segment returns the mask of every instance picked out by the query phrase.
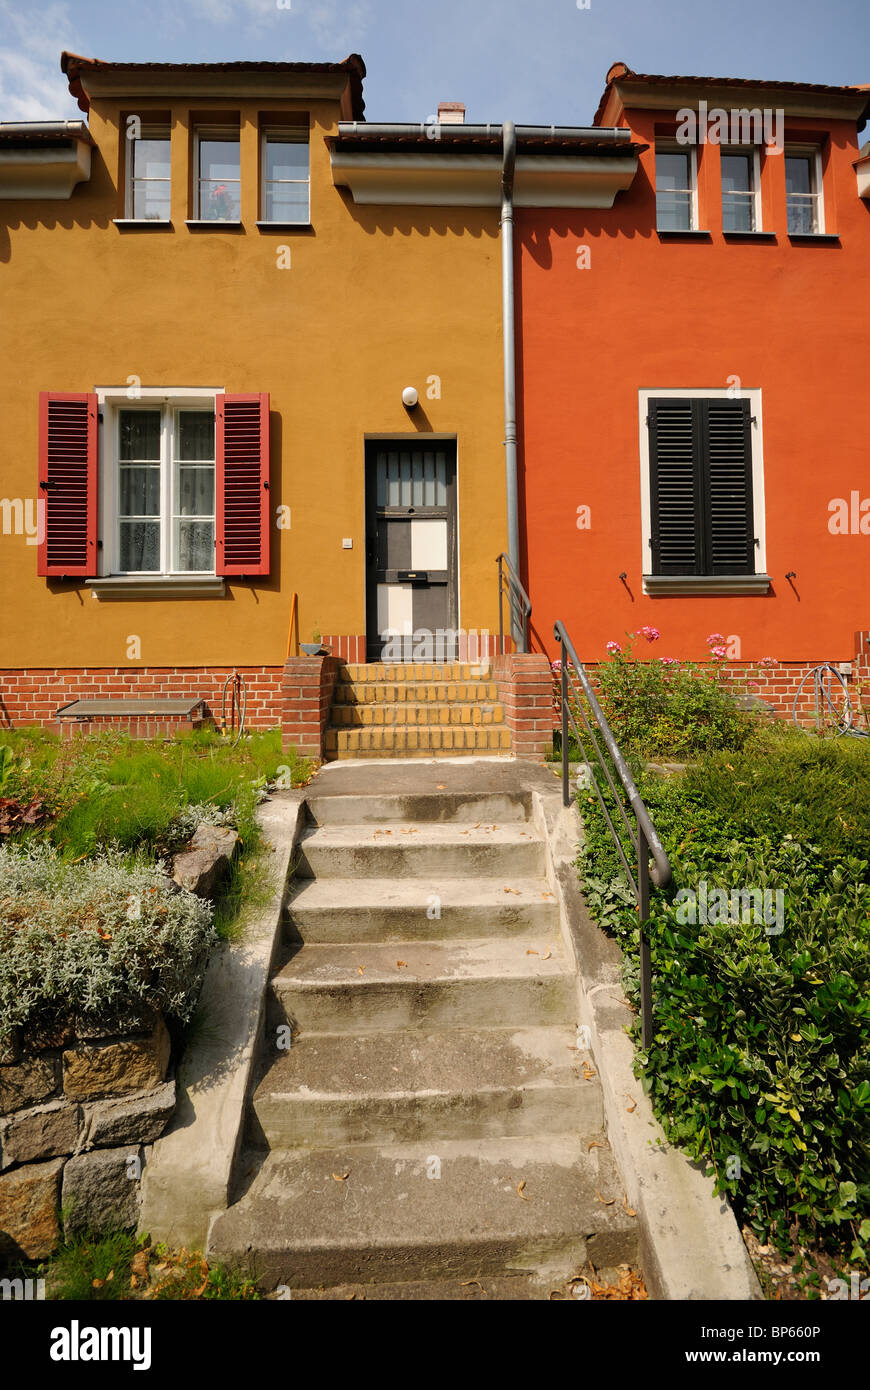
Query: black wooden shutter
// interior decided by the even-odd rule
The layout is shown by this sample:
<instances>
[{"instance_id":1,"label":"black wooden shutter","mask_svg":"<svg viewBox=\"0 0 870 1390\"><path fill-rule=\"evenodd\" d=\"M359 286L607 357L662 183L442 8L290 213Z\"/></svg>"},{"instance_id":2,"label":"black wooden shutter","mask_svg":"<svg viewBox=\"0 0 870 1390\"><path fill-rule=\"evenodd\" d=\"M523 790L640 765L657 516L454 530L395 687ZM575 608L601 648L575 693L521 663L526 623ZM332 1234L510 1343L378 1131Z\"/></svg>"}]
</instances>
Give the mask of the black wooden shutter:
<instances>
[{"instance_id":1,"label":"black wooden shutter","mask_svg":"<svg viewBox=\"0 0 870 1390\"><path fill-rule=\"evenodd\" d=\"M754 533L752 491L751 423L748 400L656 398L649 401L651 533L651 573L661 575L724 575L754 573Z\"/></svg>"}]
</instances>

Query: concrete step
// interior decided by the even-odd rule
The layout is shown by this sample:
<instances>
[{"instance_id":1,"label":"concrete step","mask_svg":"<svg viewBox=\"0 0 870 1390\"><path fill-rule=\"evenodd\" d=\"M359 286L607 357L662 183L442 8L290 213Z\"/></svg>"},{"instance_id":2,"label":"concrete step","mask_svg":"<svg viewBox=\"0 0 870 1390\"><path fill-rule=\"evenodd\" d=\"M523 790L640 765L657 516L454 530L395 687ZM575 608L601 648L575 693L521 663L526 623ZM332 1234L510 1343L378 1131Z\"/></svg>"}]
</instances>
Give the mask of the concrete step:
<instances>
[{"instance_id":1,"label":"concrete step","mask_svg":"<svg viewBox=\"0 0 870 1390\"><path fill-rule=\"evenodd\" d=\"M438 1279L397 1283L345 1284L326 1288L293 1290L267 1296L273 1298L289 1298L295 1301L530 1301L574 1300L573 1288L564 1280L560 1281L527 1274L480 1279Z\"/></svg>"},{"instance_id":2,"label":"concrete step","mask_svg":"<svg viewBox=\"0 0 870 1390\"><path fill-rule=\"evenodd\" d=\"M544 845L534 828L513 822L506 825L487 823L468 825L410 822L401 826L376 827L373 823L328 825L306 830L300 838L296 871L298 878L425 878L436 885L440 879L473 878L493 878L504 874L505 884L522 877L544 877Z\"/></svg>"},{"instance_id":3,"label":"concrete step","mask_svg":"<svg viewBox=\"0 0 870 1390\"><path fill-rule=\"evenodd\" d=\"M335 730L345 728L415 728L426 727L430 729L460 726L480 728L496 727L504 724L504 709L500 703L445 702L429 703L333 704L330 715L330 727Z\"/></svg>"},{"instance_id":4,"label":"concrete step","mask_svg":"<svg viewBox=\"0 0 870 1390\"><path fill-rule=\"evenodd\" d=\"M460 941L422 941L394 944L304 944L272 979L268 1009L268 1028L289 1024L304 1033L355 1033L393 1030L500 1027L508 1020L517 1028L573 1024L577 1015L572 968L556 930L533 941L526 937Z\"/></svg>"},{"instance_id":5,"label":"concrete step","mask_svg":"<svg viewBox=\"0 0 870 1390\"><path fill-rule=\"evenodd\" d=\"M637 1221L623 1209L624 1189L609 1149L593 1148L571 1134L474 1140L429 1140L425 1143L273 1152L266 1156L243 1198L214 1220L208 1240L208 1258L255 1267L265 1290L284 1284L290 1288L530 1275L565 1278L591 1260L596 1269L637 1262Z\"/></svg>"},{"instance_id":6,"label":"concrete step","mask_svg":"<svg viewBox=\"0 0 870 1390\"><path fill-rule=\"evenodd\" d=\"M290 885L284 911L284 935L287 942L387 942L540 935L547 933L558 939L557 903L545 879L444 879L434 874L430 881L398 879L297 879Z\"/></svg>"},{"instance_id":7,"label":"concrete step","mask_svg":"<svg viewBox=\"0 0 870 1390\"><path fill-rule=\"evenodd\" d=\"M431 776L431 786L412 794L385 791L374 794L312 794L307 801L308 820L313 825L350 824L372 824L381 825L385 822L478 823L502 824L528 821L531 815L532 799L529 792L519 793L470 791L450 792L444 783L439 783L442 772Z\"/></svg>"},{"instance_id":8,"label":"concrete step","mask_svg":"<svg viewBox=\"0 0 870 1390\"><path fill-rule=\"evenodd\" d=\"M478 703L494 703L498 701L498 684L490 680L429 681L403 680L399 681L365 681L358 683L338 682L335 689L335 705L399 704Z\"/></svg>"},{"instance_id":9,"label":"concrete step","mask_svg":"<svg viewBox=\"0 0 870 1390\"><path fill-rule=\"evenodd\" d=\"M357 1035L302 1035L297 1044L278 1056L254 1092L251 1142L274 1149L323 1148L341 1145L425 1141L448 1133L452 1139L573 1131L588 1136L599 1134L604 1122L601 1089L596 1078L584 1082L575 1029L554 1027L518 1029L456 1029L439 1033L400 1032Z\"/></svg>"},{"instance_id":10,"label":"concrete step","mask_svg":"<svg viewBox=\"0 0 870 1390\"><path fill-rule=\"evenodd\" d=\"M446 725L431 724L413 727L368 727L357 729L327 728L325 735L325 752L327 757L432 757L471 754L478 756L508 753L511 748L510 733L506 726Z\"/></svg>"},{"instance_id":11,"label":"concrete step","mask_svg":"<svg viewBox=\"0 0 870 1390\"><path fill-rule=\"evenodd\" d=\"M446 683L491 680L492 667L489 660L478 663L447 662L443 663L371 663L360 665L350 664L342 666L339 671L338 686L378 683L396 684L409 682Z\"/></svg>"}]
</instances>

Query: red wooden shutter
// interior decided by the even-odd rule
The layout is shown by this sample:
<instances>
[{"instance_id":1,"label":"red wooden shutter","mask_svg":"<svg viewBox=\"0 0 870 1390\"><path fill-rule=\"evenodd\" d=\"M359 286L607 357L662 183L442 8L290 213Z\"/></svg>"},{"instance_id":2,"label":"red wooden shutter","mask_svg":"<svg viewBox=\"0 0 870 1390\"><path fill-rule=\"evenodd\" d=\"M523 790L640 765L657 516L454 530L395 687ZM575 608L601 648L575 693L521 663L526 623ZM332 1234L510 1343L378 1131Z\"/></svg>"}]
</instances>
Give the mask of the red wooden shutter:
<instances>
[{"instance_id":1,"label":"red wooden shutter","mask_svg":"<svg viewBox=\"0 0 870 1390\"><path fill-rule=\"evenodd\" d=\"M43 537L38 546L38 575L95 577L98 572L97 522L98 454L98 402L95 394L41 392L39 399L39 499L45 503L45 524Z\"/></svg>"},{"instance_id":2,"label":"red wooden shutter","mask_svg":"<svg viewBox=\"0 0 870 1390\"><path fill-rule=\"evenodd\" d=\"M225 576L240 575L249 576L268 575L270 567L269 432L269 393L217 395L216 400L216 574Z\"/></svg>"}]
</instances>

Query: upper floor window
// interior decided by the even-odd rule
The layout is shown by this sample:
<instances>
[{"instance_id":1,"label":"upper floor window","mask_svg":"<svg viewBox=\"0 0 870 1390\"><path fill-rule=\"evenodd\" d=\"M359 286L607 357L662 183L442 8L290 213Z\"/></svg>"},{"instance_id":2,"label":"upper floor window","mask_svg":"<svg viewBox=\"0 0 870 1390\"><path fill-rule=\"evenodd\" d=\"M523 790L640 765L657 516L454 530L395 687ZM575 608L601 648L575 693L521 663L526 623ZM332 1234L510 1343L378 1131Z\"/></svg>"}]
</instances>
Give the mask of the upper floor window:
<instances>
[{"instance_id":1,"label":"upper floor window","mask_svg":"<svg viewBox=\"0 0 870 1390\"><path fill-rule=\"evenodd\" d=\"M239 222L241 214L241 198L240 143L238 129L201 129L196 132L195 166L196 170L194 218L204 221Z\"/></svg>"},{"instance_id":2,"label":"upper floor window","mask_svg":"<svg viewBox=\"0 0 870 1390\"><path fill-rule=\"evenodd\" d=\"M694 147L682 148L676 145L657 144L655 159L657 228L661 231L688 231L697 229L697 194L696 157Z\"/></svg>"},{"instance_id":3,"label":"upper floor window","mask_svg":"<svg viewBox=\"0 0 870 1390\"><path fill-rule=\"evenodd\" d=\"M821 157L817 148L792 148L786 151L785 160L788 234L793 235L811 235L824 233L824 209L822 189Z\"/></svg>"},{"instance_id":4,"label":"upper floor window","mask_svg":"<svg viewBox=\"0 0 870 1390\"><path fill-rule=\"evenodd\" d=\"M138 138L127 140L126 218L153 221L169 221L171 177L170 168L170 136L168 126L143 126Z\"/></svg>"},{"instance_id":5,"label":"upper floor window","mask_svg":"<svg viewBox=\"0 0 870 1390\"><path fill-rule=\"evenodd\" d=\"M724 232L758 232L761 228L760 201L759 154L755 151L737 151L721 149L722 225Z\"/></svg>"},{"instance_id":6,"label":"upper floor window","mask_svg":"<svg viewBox=\"0 0 870 1390\"><path fill-rule=\"evenodd\" d=\"M308 224L310 220L310 178L308 132L302 129L285 128L278 130L266 130L262 136L262 178L261 216L264 221L276 223Z\"/></svg>"}]
</instances>

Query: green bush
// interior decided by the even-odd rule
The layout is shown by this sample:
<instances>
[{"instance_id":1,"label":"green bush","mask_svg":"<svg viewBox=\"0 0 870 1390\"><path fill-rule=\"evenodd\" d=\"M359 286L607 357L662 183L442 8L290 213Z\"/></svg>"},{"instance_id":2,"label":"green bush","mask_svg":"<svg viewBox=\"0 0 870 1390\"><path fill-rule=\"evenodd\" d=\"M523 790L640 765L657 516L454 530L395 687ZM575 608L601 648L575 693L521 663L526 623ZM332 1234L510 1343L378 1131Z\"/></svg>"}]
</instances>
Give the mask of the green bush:
<instances>
[{"instance_id":1,"label":"green bush","mask_svg":"<svg viewBox=\"0 0 870 1390\"><path fill-rule=\"evenodd\" d=\"M796 1228L854 1261L864 1261L870 1240L870 999L870 887L867 882L869 749L848 741L826 741L796 733L756 735L743 753L711 755L678 779L642 778L640 787L674 867L674 885L667 893L654 893L649 931L653 974L655 1035L649 1054L638 1053L638 1068L667 1137L713 1167L717 1192L727 1192L762 1240L772 1236L785 1249ZM637 1005L639 930L631 896L593 795L581 803L587 830L582 860L586 897L597 920L617 934L626 953L626 991ZM681 889L697 891L702 882L728 891L752 888L782 893L782 930L743 913L713 912L695 925Z\"/></svg>"},{"instance_id":2,"label":"green bush","mask_svg":"<svg viewBox=\"0 0 870 1390\"><path fill-rule=\"evenodd\" d=\"M149 1007L184 1022L193 1011L210 950L216 940L210 906L170 883L158 863L125 861L118 852L107 852L83 863L68 863L49 845L0 846L0 1036L7 1036L13 1027L81 1014L101 1019Z\"/></svg>"},{"instance_id":3,"label":"green bush","mask_svg":"<svg viewBox=\"0 0 870 1390\"><path fill-rule=\"evenodd\" d=\"M720 749L738 749L744 746L755 726L751 715L737 706L735 699L746 694L719 665L714 672L694 664L663 659L639 660L634 657L634 645L639 634L652 643L660 638L656 629L646 628L628 636L626 648L610 642L611 658L597 668L600 704L623 752L649 757L681 758Z\"/></svg>"}]
</instances>

